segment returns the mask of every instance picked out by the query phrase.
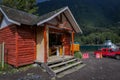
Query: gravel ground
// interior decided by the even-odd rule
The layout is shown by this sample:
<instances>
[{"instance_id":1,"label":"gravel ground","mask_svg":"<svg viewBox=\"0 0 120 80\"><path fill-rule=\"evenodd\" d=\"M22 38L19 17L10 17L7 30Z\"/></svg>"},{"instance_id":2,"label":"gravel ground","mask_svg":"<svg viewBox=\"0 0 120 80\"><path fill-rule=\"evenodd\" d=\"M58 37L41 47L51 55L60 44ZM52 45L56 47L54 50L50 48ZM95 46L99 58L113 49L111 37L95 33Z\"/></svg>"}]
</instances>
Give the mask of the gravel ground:
<instances>
[{"instance_id":1,"label":"gravel ground","mask_svg":"<svg viewBox=\"0 0 120 80\"><path fill-rule=\"evenodd\" d=\"M107 58L97 59L93 56L92 52L89 59L82 59L82 60L86 65L86 66L79 70L75 72L65 76L61 78L57 78L56 80L120 80L120 60L118 60L111 58ZM51 78L47 73L42 71L41 68L37 67L33 67L26 71L15 73L17 74L12 74L2 75L0 76L0 80L51 80Z\"/></svg>"}]
</instances>

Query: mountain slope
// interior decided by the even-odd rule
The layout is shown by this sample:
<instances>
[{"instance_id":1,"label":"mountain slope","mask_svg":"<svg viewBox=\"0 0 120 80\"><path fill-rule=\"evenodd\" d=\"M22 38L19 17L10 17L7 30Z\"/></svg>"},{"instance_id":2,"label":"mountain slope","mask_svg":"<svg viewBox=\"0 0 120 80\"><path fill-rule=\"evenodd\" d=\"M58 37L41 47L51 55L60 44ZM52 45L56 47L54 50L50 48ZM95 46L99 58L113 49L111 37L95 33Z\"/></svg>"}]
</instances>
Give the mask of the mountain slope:
<instances>
[{"instance_id":1,"label":"mountain slope","mask_svg":"<svg viewBox=\"0 0 120 80\"><path fill-rule=\"evenodd\" d=\"M88 36L89 34L99 32L99 33L102 32L112 32L116 34L120 37L120 9L119 4L120 6L120 1L118 0L51 0L44 2L36 4L39 6L39 12L37 12L41 15L42 15L49 12L65 6L68 6L72 12L76 19L78 23L81 27L84 33L84 35Z\"/></svg>"}]
</instances>

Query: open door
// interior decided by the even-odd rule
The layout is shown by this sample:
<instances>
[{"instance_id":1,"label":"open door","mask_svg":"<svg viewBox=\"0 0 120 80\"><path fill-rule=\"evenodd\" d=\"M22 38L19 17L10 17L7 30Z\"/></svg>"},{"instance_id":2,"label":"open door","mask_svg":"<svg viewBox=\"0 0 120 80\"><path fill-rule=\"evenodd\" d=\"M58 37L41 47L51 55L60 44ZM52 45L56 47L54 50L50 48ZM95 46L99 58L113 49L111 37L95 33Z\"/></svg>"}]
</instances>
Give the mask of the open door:
<instances>
[{"instance_id":1,"label":"open door","mask_svg":"<svg viewBox=\"0 0 120 80\"><path fill-rule=\"evenodd\" d=\"M62 34L58 33L49 33L49 56L61 56L63 52L62 50L63 46L62 45Z\"/></svg>"}]
</instances>

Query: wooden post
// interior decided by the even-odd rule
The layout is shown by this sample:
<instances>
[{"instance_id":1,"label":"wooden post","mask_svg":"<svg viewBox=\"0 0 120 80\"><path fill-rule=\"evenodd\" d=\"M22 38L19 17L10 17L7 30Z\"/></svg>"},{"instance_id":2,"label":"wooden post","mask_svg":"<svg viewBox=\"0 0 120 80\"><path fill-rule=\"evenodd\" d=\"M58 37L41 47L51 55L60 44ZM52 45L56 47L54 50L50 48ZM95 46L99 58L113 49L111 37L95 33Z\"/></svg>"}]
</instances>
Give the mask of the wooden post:
<instances>
[{"instance_id":1,"label":"wooden post","mask_svg":"<svg viewBox=\"0 0 120 80\"><path fill-rule=\"evenodd\" d=\"M62 57L66 56L65 55L65 49L63 45L63 47L62 51L63 49L62 53Z\"/></svg>"},{"instance_id":2,"label":"wooden post","mask_svg":"<svg viewBox=\"0 0 120 80\"><path fill-rule=\"evenodd\" d=\"M72 57L74 54L74 32L72 32Z\"/></svg>"},{"instance_id":3,"label":"wooden post","mask_svg":"<svg viewBox=\"0 0 120 80\"><path fill-rule=\"evenodd\" d=\"M45 23L44 30L44 61L46 64L47 60L47 28L46 30L47 25Z\"/></svg>"},{"instance_id":4,"label":"wooden post","mask_svg":"<svg viewBox=\"0 0 120 80\"><path fill-rule=\"evenodd\" d=\"M2 63L1 61L2 65L2 69L4 69L4 41L2 44Z\"/></svg>"}]
</instances>

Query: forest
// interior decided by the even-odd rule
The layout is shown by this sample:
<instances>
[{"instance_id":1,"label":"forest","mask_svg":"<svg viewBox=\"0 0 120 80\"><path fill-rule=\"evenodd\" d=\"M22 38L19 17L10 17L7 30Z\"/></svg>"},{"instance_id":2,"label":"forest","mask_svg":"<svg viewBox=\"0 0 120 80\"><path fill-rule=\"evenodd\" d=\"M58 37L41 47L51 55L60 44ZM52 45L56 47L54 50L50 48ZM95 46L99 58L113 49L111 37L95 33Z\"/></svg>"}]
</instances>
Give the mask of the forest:
<instances>
[{"instance_id":1,"label":"forest","mask_svg":"<svg viewBox=\"0 0 120 80\"><path fill-rule=\"evenodd\" d=\"M118 44L119 42L120 44L120 9L119 4L120 6L120 1L118 0L47 0L47 1L40 3L37 4L38 8L38 14L41 15L42 15L49 12L60 8L66 6L68 6L72 12L79 25L83 32L83 34L76 34L75 39L75 41L79 42L81 44L103 44L104 41L108 39L113 40L111 41Z\"/></svg>"},{"instance_id":2,"label":"forest","mask_svg":"<svg viewBox=\"0 0 120 80\"><path fill-rule=\"evenodd\" d=\"M30 0L29 3L25 0L2 0L4 1L0 4L4 5L21 10L25 11L26 12L35 14L40 16L44 14L55 10L63 7L68 6L72 12L79 25L83 32L81 35L81 33L75 34L75 41L80 43L81 44L102 44L108 39L113 40L111 41L117 44L120 44L120 9L119 4L120 6L120 1L118 0L41 0L44 2L37 2L37 6L36 4L36 0Z\"/></svg>"}]
</instances>

